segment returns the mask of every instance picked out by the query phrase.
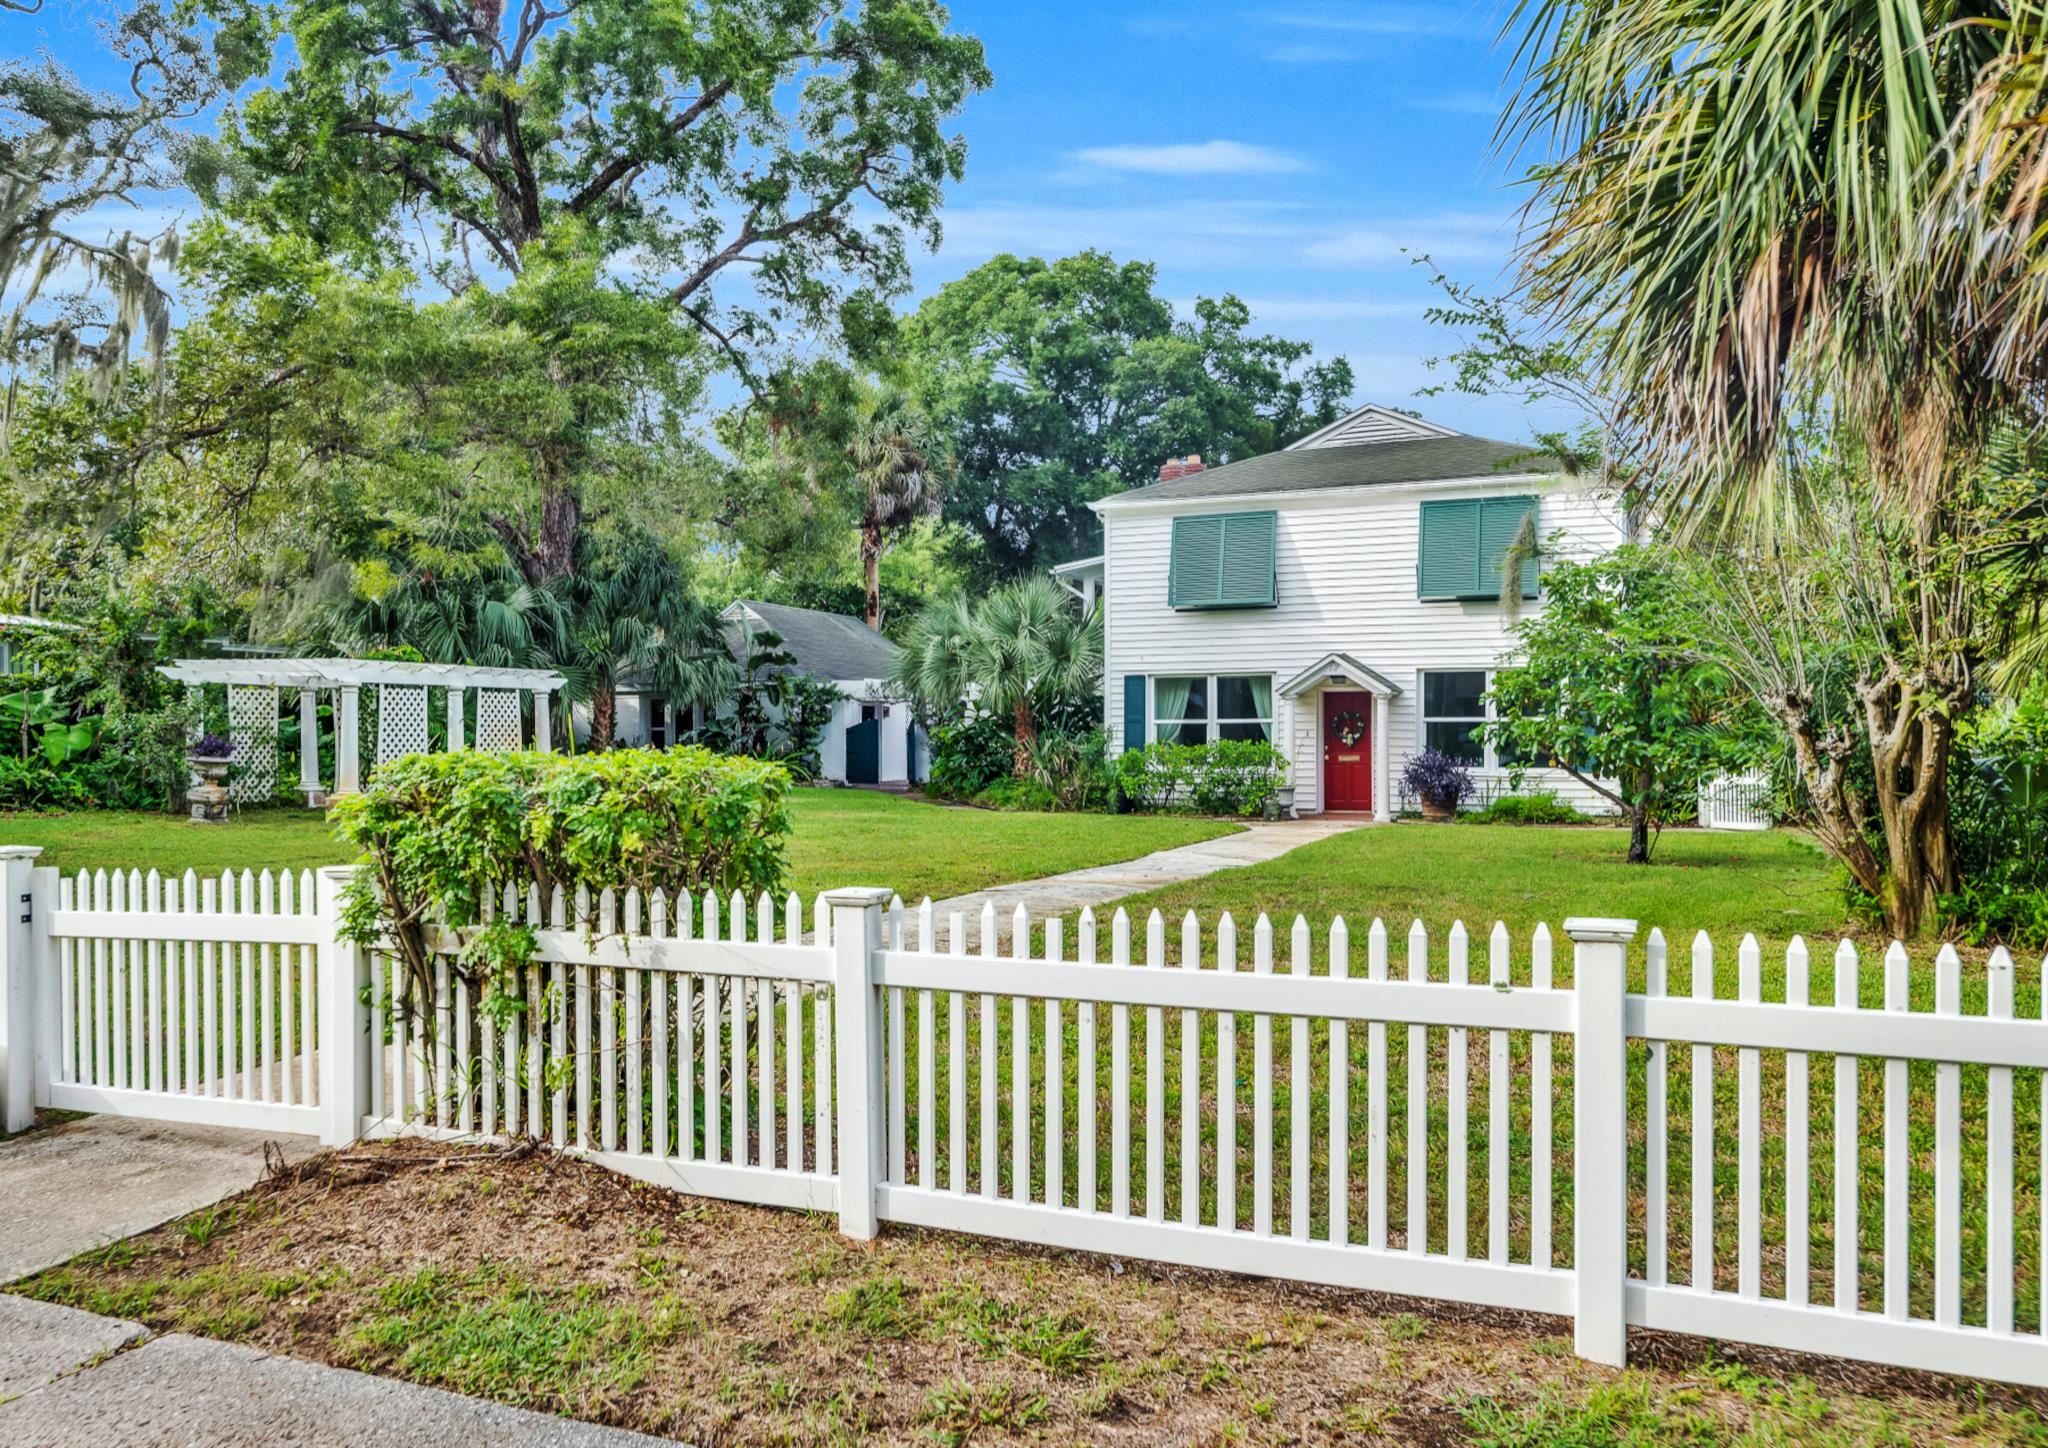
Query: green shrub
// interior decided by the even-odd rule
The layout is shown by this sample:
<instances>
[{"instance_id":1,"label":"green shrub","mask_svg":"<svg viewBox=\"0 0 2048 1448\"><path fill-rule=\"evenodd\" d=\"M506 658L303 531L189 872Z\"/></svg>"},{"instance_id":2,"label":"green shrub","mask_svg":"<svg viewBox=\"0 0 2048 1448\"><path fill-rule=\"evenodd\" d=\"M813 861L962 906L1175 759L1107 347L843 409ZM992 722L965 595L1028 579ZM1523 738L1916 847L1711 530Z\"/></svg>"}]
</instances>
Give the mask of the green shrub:
<instances>
[{"instance_id":1,"label":"green shrub","mask_svg":"<svg viewBox=\"0 0 2048 1448\"><path fill-rule=\"evenodd\" d=\"M1949 808L1961 887L1941 901L1941 912L1968 944L1999 942L2030 949L2048 944L2048 697L2032 694L1979 714L1964 726L1950 773Z\"/></svg>"},{"instance_id":2,"label":"green shrub","mask_svg":"<svg viewBox=\"0 0 2048 1448\"><path fill-rule=\"evenodd\" d=\"M1287 761L1278 749L1263 741L1220 741L1202 745L1157 742L1143 749L1126 751L1117 760L1118 787L1122 797L1137 809L1188 810L1201 814L1250 816L1259 813L1284 780Z\"/></svg>"},{"instance_id":3,"label":"green shrub","mask_svg":"<svg viewBox=\"0 0 2048 1448\"><path fill-rule=\"evenodd\" d=\"M1033 778L1052 798L1054 809L1074 811L1108 810L1115 802L1118 780L1107 754L1107 736L1098 729L1078 734L1060 730L1046 730L1039 735L1031 751Z\"/></svg>"},{"instance_id":4,"label":"green shrub","mask_svg":"<svg viewBox=\"0 0 2048 1448\"><path fill-rule=\"evenodd\" d=\"M1032 812L1050 812L1059 808L1058 796L1037 778L1006 776L978 791L971 798L973 803L992 809Z\"/></svg>"},{"instance_id":5,"label":"green shrub","mask_svg":"<svg viewBox=\"0 0 2048 1448\"><path fill-rule=\"evenodd\" d=\"M996 782L1011 777L1014 766L1014 737L1008 722L989 715L937 726L930 731L930 768L926 788L928 793L947 798L972 798Z\"/></svg>"},{"instance_id":6,"label":"green shrub","mask_svg":"<svg viewBox=\"0 0 2048 1448\"><path fill-rule=\"evenodd\" d=\"M1492 800L1485 808L1462 815L1459 819L1468 823L1526 825L1550 825L1587 823L1590 817L1561 799L1552 791L1539 791L1534 793L1502 795Z\"/></svg>"},{"instance_id":7,"label":"green shrub","mask_svg":"<svg viewBox=\"0 0 2048 1448\"><path fill-rule=\"evenodd\" d=\"M348 937L366 944L386 936L396 941L415 1001L431 999L425 923L437 915L464 937L463 969L483 980L485 1008L500 1006L500 985L532 956L532 929L508 920L484 922L484 904L509 882L538 885L544 901L556 887L741 892L779 891L786 872L789 773L776 764L683 746L665 750L627 749L580 755L467 751L407 756L378 767L364 792L337 800L331 812L339 836L367 852L372 868L346 903Z\"/></svg>"}]
</instances>

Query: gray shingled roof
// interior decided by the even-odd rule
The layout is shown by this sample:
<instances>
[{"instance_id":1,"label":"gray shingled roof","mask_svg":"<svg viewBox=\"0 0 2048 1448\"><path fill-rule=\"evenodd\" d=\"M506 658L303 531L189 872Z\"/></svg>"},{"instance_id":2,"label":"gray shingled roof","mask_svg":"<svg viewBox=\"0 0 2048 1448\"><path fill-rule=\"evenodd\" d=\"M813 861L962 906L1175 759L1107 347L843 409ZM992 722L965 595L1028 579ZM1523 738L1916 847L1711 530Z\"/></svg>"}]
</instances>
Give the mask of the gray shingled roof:
<instances>
[{"instance_id":1,"label":"gray shingled roof","mask_svg":"<svg viewBox=\"0 0 2048 1448\"><path fill-rule=\"evenodd\" d=\"M1106 498L1100 506L1177 499L1230 498L1334 488L1433 481L1559 470L1556 458L1529 445L1461 435L1335 447L1320 447L1272 452L1171 481L1157 482Z\"/></svg>"},{"instance_id":2,"label":"gray shingled roof","mask_svg":"<svg viewBox=\"0 0 2048 1448\"><path fill-rule=\"evenodd\" d=\"M795 658L798 669L829 680L886 679L899 648L857 618L799 607L742 599L736 605L750 611L782 637L784 649Z\"/></svg>"}]
</instances>

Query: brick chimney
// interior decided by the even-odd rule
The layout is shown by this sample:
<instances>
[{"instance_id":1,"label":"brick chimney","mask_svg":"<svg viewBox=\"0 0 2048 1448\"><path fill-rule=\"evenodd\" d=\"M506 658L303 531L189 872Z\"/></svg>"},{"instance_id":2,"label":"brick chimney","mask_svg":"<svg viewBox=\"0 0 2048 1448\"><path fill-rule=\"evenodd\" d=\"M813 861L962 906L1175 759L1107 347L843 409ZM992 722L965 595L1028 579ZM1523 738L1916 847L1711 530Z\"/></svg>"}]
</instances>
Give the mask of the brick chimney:
<instances>
[{"instance_id":1,"label":"brick chimney","mask_svg":"<svg viewBox=\"0 0 2048 1448\"><path fill-rule=\"evenodd\" d=\"M1160 468L1158 480L1162 482L1172 481L1188 475L1204 471L1204 466L1199 454L1191 454L1184 458L1177 457L1168 459Z\"/></svg>"}]
</instances>

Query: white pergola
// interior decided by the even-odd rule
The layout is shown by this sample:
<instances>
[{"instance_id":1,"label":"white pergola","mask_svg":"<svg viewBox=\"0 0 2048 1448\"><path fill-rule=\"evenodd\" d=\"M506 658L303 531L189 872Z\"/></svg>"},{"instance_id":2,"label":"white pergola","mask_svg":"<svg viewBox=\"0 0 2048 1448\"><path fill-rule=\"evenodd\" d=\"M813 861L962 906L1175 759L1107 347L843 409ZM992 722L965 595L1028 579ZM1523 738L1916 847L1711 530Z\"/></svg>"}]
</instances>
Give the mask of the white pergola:
<instances>
[{"instance_id":1,"label":"white pergola","mask_svg":"<svg viewBox=\"0 0 2048 1448\"><path fill-rule=\"evenodd\" d=\"M323 805L328 794L319 771L317 699L324 690L334 697L336 761L333 795L358 792L364 772L360 752L360 693L365 687L378 690L372 765L429 748L430 690L445 690L449 749L518 750L524 743L522 692L532 696L535 748L551 748L551 697L565 685L563 675L551 670L332 658L242 658L182 659L159 670L195 693L210 685L226 686L230 737L244 766L232 786L238 800L266 797L274 785L278 762L273 745L280 692L296 689L299 697L300 787L310 805ZM465 697L470 688L478 691L475 728L465 729Z\"/></svg>"}]
</instances>

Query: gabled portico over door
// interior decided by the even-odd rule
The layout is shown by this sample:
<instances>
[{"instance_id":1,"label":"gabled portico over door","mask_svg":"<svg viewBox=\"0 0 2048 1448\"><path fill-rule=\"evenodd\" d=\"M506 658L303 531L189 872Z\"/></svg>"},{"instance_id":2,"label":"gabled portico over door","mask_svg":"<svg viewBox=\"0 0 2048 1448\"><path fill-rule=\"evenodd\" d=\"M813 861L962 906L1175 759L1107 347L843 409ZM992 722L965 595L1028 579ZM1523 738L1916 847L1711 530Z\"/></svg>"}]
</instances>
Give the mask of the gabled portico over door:
<instances>
[{"instance_id":1,"label":"gabled portico over door","mask_svg":"<svg viewBox=\"0 0 2048 1448\"><path fill-rule=\"evenodd\" d=\"M1319 811L1370 809L1374 820L1390 820L1392 795L1389 762L1388 703L1401 689L1384 676L1344 653L1333 652L1282 684L1277 693L1291 705L1296 718L1316 721L1315 748L1297 752L1297 807ZM1304 764L1315 771L1313 782L1299 777Z\"/></svg>"}]
</instances>

